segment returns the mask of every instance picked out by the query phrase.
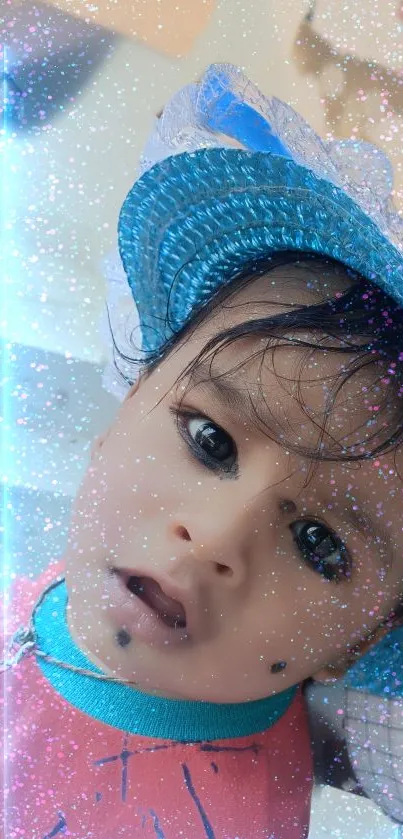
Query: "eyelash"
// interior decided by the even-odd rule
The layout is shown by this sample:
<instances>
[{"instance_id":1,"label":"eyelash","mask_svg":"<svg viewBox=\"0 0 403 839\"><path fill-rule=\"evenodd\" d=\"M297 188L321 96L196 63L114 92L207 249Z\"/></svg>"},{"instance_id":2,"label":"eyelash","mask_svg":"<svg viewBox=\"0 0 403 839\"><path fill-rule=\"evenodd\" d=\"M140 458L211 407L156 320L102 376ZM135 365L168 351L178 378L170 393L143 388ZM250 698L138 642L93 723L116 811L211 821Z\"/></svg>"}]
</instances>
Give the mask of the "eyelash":
<instances>
[{"instance_id":1,"label":"eyelash","mask_svg":"<svg viewBox=\"0 0 403 839\"><path fill-rule=\"evenodd\" d=\"M238 455L236 444L224 429L200 411L180 408L173 406L169 409L174 417L178 432L187 445L191 454L199 464L213 472L237 478L239 470L237 459ZM315 518L307 518L294 521L289 525L294 541L304 560L314 571L329 581L337 583L351 576L352 564L350 554L341 539L323 522ZM210 426L221 432L231 441L233 450L230 464L223 462L218 462L208 455L194 440L188 430L188 421L196 418L204 421L205 426ZM327 532L316 547L318 553L312 553L302 544L302 536L308 536L314 543L313 532L316 528ZM334 547L332 554L339 553L342 558L342 562L332 562L326 561L320 552L325 542L332 542Z\"/></svg>"}]
</instances>

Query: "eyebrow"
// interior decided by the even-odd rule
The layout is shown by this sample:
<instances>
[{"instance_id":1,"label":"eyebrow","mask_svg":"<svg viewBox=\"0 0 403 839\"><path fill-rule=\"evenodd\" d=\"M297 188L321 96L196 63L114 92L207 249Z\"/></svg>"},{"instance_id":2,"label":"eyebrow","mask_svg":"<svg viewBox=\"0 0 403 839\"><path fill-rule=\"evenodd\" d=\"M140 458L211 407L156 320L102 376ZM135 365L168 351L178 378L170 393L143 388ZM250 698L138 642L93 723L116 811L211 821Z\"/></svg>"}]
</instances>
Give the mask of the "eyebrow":
<instances>
[{"instance_id":1,"label":"eyebrow","mask_svg":"<svg viewBox=\"0 0 403 839\"><path fill-rule=\"evenodd\" d=\"M230 408L235 414L241 412L245 418L253 421L256 417L252 410L249 394L235 384L224 379L225 373L217 371L216 377L212 377L209 362L199 362L196 371L192 371L190 378L192 385L201 389L213 391L225 408ZM374 542L378 542L386 547L388 563L385 570L390 571L392 563L396 558L395 546L391 535L380 521L375 520L361 510L356 510L351 506L342 511L345 517L343 522L338 515L337 519L342 525L346 521L364 538L371 537ZM381 569L385 568L385 557L375 552L376 558Z\"/></svg>"},{"instance_id":2,"label":"eyebrow","mask_svg":"<svg viewBox=\"0 0 403 839\"><path fill-rule=\"evenodd\" d=\"M224 406L236 412L242 413L244 417L250 420L255 419L255 415L252 409L249 393L235 384L230 382L223 377L227 374L218 371L212 378L209 362L200 362L197 366L196 371L192 371L190 378L192 385L201 389L207 389L214 392Z\"/></svg>"}]
</instances>

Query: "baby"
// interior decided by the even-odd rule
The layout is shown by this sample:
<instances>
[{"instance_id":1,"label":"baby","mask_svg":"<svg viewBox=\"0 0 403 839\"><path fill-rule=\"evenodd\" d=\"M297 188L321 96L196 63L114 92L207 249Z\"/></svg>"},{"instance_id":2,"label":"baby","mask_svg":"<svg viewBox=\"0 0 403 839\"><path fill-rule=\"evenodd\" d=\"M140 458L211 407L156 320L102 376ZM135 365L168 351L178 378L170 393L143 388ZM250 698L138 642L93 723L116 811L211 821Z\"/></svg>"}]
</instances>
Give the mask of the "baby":
<instances>
[{"instance_id":1,"label":"baby","mask_svg":"<svg viewBox=\"0 0 403 839\"><path fill-rule=\"evenodd\" d=\"M5 836L43 839L60 834L79 838L156 837L163 839L301 839L308 836L312 775L310 740L302 688L305 680L340 672L392 628L403 593L401 507L403 260L397 243L398 219L391 211L385 159L366 145L357 157L355 144L324 144L288 105L265 97L234 67L217 65L174 97L162 114L142 159L140 177L125 200L119 219L119 247L126 278L140 315L141 353L132 340L133 375L124 375L125 395L114 422L93 445L90 464L75 499L66 554L38 581L17 581L8 606L10 635L23 623L28 629L14 635L5 664Z\"/></svg>"}]
</instances>

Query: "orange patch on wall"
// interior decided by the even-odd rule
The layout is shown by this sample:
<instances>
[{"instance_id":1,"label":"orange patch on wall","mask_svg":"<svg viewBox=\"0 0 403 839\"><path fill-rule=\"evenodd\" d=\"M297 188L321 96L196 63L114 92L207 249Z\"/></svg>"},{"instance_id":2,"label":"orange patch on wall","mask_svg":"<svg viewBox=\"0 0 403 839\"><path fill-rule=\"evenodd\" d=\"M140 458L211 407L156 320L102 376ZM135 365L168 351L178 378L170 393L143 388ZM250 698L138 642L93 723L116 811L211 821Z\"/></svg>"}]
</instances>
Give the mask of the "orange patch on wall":
<instances>
[{"instance_id":1,"label":"orange patch on wall","mask_svg":"<svg viewBox=\"0 0 403 839\"><path fill-rule=\"evenodd\" d=\"M182 57L190 51L196 38L201 34L208 23L215 5L215 0L152 0L81 0L47 0L47 4L86 22L104 27L120 35L145 42L149 47L172 57Z\"/></svg>"}]
</instances>

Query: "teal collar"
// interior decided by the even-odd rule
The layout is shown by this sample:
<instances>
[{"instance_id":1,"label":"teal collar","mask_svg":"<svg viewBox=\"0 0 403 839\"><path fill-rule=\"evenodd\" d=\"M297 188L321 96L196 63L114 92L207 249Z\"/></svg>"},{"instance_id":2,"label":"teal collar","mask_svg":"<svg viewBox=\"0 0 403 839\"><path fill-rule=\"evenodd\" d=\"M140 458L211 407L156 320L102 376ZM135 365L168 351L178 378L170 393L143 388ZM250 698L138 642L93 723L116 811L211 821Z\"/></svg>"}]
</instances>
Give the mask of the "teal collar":
<instances>
[{"instance_id":1,"label":"teal collar","mask_svg":"<svg viewBox=\"0 0 403 839\"><path fill-rule=\"evenodd\" d=\"M162 698L143 693L123 684L101 681L50 663L38 656L37 663L56 691L75 707L106 724L133 734L185 742L201 741L242 737L265 730L273 725L286 711L295 697L298 686L294 686L276 695L261 700L244 703L223 704ZM34 622L39 649L51 656L66 663L98 673L102 673L83 653L72 640L66 620L66 609L68 597L65 582L48 591L35 613Z\"/></svg>"}]
</instances>

